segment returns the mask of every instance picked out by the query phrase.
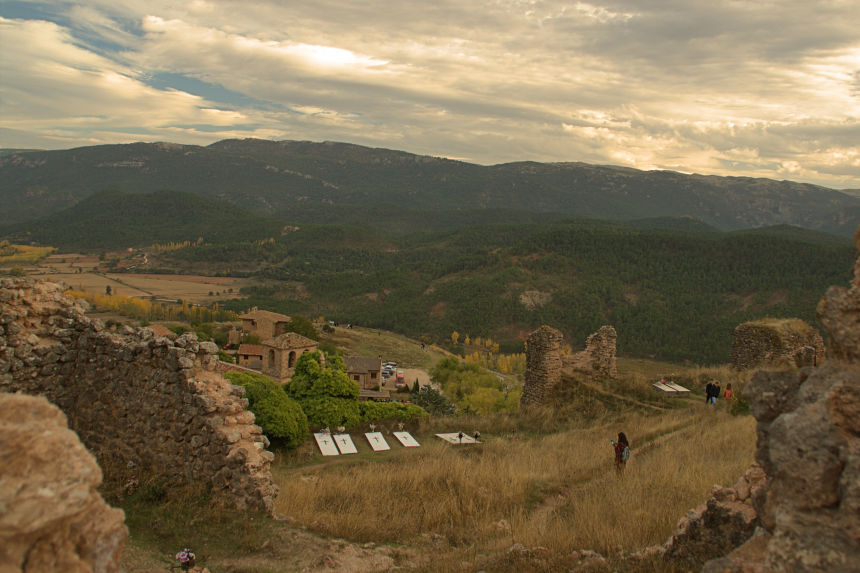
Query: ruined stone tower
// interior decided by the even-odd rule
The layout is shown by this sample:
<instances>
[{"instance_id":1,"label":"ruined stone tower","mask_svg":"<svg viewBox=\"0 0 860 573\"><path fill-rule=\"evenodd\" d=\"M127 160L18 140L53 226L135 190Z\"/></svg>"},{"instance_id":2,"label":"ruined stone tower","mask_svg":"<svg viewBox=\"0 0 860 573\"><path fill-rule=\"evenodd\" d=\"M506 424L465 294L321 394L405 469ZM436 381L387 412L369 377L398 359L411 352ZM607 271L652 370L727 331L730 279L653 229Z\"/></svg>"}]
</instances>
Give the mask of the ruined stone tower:
<instances>
[{"instance_id":1,"label":"ruined stone tower","mask_svg":"<svg viewBox=\"0 0 860 573\"><path fill-rule=\"evenodd\" d=\"M560 347L563 336L561 332L553 328L544 325L530 334L527 339L525 381L521 403L522 408L541 405L560 379L562 364Z\"/></svg>"}]
</instances>

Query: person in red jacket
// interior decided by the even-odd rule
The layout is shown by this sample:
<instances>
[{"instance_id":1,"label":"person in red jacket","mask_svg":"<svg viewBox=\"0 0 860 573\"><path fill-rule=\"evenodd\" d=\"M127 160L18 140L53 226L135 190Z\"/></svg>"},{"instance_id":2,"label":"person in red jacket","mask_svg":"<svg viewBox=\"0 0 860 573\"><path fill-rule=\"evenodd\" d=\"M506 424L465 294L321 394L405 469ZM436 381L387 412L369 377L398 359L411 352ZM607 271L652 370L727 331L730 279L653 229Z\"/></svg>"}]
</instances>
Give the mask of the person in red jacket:
<instances>
[{"instance_id":1,"label":"person in red jacket","mask_svg":"<svg viewBox=\"0 0 860 573\"><path fill-rule=\"evenodd\" d=\"M619 432L617 441L611 440L610 441L614 448L615 458L615 464L616 470L619 474L622 473L629 458L630 452L629 443L626 436L623 432Z\"/></svg>"}]
</instances>

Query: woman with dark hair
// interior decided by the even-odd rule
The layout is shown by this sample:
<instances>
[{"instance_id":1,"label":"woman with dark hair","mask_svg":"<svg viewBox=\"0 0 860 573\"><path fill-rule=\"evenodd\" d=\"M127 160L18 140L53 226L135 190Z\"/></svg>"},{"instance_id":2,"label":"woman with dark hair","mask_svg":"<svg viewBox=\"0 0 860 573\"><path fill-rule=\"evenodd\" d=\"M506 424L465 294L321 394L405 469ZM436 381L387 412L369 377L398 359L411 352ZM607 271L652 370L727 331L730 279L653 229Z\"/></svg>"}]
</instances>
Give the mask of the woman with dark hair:
<instances>
[{"instance_id":1,"label":"woman with dark hair","mask_svg":"<svg viewBox=\"0 0 860 573\"><path fill-rule=\"evenodd\" d=\"M619 474L623 471L629 458L630 454L629 442L626 436L623 432L619 432L617 442L611 439L610 441L614 447L615 457L615 465L616 469Z\"/></svg>"}]
</instances>

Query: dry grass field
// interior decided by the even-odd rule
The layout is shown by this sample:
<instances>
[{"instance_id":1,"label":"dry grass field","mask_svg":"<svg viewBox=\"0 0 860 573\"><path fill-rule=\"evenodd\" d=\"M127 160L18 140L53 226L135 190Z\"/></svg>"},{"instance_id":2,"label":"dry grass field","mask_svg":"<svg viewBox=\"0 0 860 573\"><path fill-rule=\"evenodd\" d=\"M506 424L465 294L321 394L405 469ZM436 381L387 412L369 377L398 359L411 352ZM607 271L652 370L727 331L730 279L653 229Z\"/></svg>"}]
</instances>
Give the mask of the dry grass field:
<instances>
[{"instance_id":1,"label":"dry grass field","mask_svg":"<svg viewBox=\"0 0 860 573\"><path fill-rule=\"evenodd\" d=\"M248 280L225 277L210 277L195 275L114 273L103 274L90 272L61 272L64 268L58 264L52 264L33 269L29 274L52 281L65 283L70 288L96 293L104 293L107 286L111 286L112 293L135 297L152 297L173 301L181 299L193 303L208 304L222 300L241 297L238 292L241 287L248 284Z\"/></svg>"},{"instance_id":2,"label":"dry grass field","mask_svg":"<svg viewBox=\"0 0 860 573\"><path fill-rule=\"evenodd\" d=\"M434 558L435 571L462 571L462 562L502 555L513 543L546 548L549 558L559 561L576 549L592 549L610 556L620 549L631 551L665 541L686 511L704 501L712 484L732 485L751 462L755 440L754 423L750 417L734 417L722 411L709 410L702 405L661 415L624 414L579 429L567 429L545 436L482 434L483 444L476 446L450 446L417 428L415 432L423 447L408 451L393 444L393 454L365 454L356 459L291 467L282 463L274 469L281 489L276 508L317 533L363 542L423 545L430 539L445 549ZM634 449L624 475L615 475L611 440L620 429L626 432ZM473 571L486 565L475 561ZM449 431L459 430L454 421Z\"/></svg>"}]
</instances>

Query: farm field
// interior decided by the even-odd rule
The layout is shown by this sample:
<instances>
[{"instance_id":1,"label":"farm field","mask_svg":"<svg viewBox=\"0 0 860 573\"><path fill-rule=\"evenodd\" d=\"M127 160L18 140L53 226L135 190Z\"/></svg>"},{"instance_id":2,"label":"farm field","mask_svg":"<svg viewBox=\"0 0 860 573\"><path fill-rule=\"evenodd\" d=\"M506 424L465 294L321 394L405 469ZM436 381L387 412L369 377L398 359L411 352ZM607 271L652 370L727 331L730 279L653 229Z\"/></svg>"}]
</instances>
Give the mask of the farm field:
<instances>
[{"instance_id":1,"label":"farm field","mask_svg":"<svg viewBox=\"0 0 860 573\"><path fill-rule=\"evenodd\" d=\"M131 297L149 297L174 301L180 299L194 303L207 304L230 298L239 298L238 289L248 283L248 280L225 277L210 277L195 275L112 273L75 272L58 270L58 265L44 265L29 273L48 280L65 283L68 287L95 293L104 293L107 286L111 286L111 292Z\"/></svg>"}]
</instances>

